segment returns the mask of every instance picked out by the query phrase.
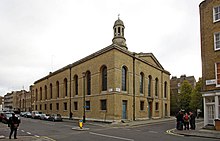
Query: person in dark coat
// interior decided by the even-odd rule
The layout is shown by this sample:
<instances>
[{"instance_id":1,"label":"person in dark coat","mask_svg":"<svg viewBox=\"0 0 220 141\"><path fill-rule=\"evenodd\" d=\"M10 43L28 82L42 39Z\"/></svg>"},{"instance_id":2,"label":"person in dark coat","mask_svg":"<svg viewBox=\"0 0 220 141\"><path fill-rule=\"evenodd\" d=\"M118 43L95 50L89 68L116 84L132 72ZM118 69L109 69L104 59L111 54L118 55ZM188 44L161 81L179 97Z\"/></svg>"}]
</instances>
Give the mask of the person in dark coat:
<instances>
[{"instance_id":1,"label":"person in dark coat","mask_svg":"<svg viewBox=\"0 0 220 141\"><path fill-rule=\"evenodd\" d=\"M195 130L195 126L196 128L195 123L195 119L196 117L193 112L189 112L190 116L190 129Z\"/></svg>"},{"instance_id":2,"label":"person in dark coat","mask_svg":"<svg viewBox=\"0 0 220 141\"><path fill-rule=\"evenodd\" d=\"M14 113L12 113L12 117L9 118L9 122L8 125L10 128L10 133L9 138L10 140L13 133L14 131L14 139L17 139L16 135L17 137L17 129L19 125L20 121L19 123L18 117L16 117Z\"/></svg>"},{"instance_id":3,"label":"person in dark coat","mask_svg":"<svg viewBox=\"0 0 220 141\"><path fill-rule=\"evenodd\" d=\"M183 112L181 111L180 110L176 116L176 120L177 122L176 129L179 130L183 130Z\"/></svg>"}]
</instances>

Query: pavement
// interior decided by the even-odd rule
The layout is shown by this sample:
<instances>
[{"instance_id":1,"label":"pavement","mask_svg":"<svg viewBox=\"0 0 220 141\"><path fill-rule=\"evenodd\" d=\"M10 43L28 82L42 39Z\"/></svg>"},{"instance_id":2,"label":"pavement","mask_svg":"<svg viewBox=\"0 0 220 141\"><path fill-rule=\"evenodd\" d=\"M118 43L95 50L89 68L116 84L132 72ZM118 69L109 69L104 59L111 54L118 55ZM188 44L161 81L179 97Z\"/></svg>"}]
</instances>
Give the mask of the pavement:
<instances>
[{"instance_id":1,"label":"pavement","mask_svg":"<svg viewBox=\"0 0 220 141\"><path fill-rule=\"evenodd\" d=\"M220 131L205 129L203 128L204 122L203 124L203 119L199 119L198 121L197 119L196 130L177 130L174 128L166 131L168 134L180 136L193 136L198 137L209 138L220 139ZM140 126L148 124L159 123L163 122L174 121L175 123L175 119L174 117L170 117L172 118L158 119L142 120L132 121L114 122L110 124L111 123L104 123L88 121L84 124L88 125L87 124L100 126L107 127L131 127ZM31 135L28 136L24 135L19 135L18 133L17 139L18 137L17 141L51 141L51 139L46 137L38 137ZM3 136L3 133L9 134L9 129L7 126L7 124L0 123L0 141L7 141L11 140L7 137ZM73 122L77 123L79 121L73 120L64 119L64 121L69 122ZM85 128L86 129L81 131L90 130L86 128ZM14 138L10 139L13 140L13 139Z\"/></svg>"}]
</instances>

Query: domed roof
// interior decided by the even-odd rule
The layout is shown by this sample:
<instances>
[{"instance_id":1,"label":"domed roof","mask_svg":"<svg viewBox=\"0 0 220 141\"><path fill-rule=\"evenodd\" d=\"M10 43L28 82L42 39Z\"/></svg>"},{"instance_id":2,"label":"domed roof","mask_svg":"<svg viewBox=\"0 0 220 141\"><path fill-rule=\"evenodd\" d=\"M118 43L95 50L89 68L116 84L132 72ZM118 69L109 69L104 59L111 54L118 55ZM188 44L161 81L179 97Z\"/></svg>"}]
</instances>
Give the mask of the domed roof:
<instances>
[{"instance_id":1,"label":"domed roof","mask_svg":"<svg viewBox=\"0 0 220 141\"><path fill-rule=\"evenodd\" d=\"M114 26L115 26L119 25L124 26L124 25L123 21L118 18L119 19L115 21Z\"/></svg>"}]
</instances>

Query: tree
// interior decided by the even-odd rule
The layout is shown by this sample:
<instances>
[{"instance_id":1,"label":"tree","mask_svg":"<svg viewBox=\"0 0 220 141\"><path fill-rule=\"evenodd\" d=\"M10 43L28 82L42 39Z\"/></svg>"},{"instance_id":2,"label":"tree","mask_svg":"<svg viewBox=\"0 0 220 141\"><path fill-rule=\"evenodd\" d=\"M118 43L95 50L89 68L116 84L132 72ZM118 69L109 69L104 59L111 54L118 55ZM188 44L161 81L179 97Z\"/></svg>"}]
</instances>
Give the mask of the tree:
<instances>
[{"instance_id":1,"label":"tree","mask_svg":"<svg viewBox=\"0 0 220 141\"><path fill-rule=\"evenodd\" d=\"M195 89L192 91L191 99L190 104L190 108L193 112L197 113L197 109L198 109L202 110L203 108L202 104L203 102L201 91L202 87L202 79L200 78L196 85Z\"/></svg>"},{"instance_id":2,"label":"tree","mask_svg":"<svg viewBox=\"0 0 220 141\"><path fill-rule=\"evenodd\" d=\"M178 101L179 105L180 108L186 110L184 111L188 111L190 110L190 106L188 105L190 105L190 101L192 92L192 87L188 81L186 80L185 79L181 85L180 90L179 96L178 94L179 102Z\"/></svg>"}]
</instances>

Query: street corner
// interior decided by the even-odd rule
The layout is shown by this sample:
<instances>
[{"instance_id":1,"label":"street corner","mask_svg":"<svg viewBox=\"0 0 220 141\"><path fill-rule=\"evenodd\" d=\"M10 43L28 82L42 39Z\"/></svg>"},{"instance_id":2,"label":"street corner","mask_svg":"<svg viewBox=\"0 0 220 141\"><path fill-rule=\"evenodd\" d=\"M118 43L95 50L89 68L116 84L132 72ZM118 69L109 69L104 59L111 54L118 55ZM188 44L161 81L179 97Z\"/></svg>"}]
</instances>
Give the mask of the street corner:
<instances>
[{"instance_id":1,"label":"street corner","mask_svg":"<svg viewBox=\"0 0 220 141\"><path fill-rule=\"evenodd\" d=\"M167 134L177 136L181 136L181 137L185 135L179 133L176 129L177 128L172 128L174 129L170 129L166 131Z\"/></svg>"},{"instance_id":2,"label":"street corner","mask_svg":"<svg viewBox=\"0 0 220 141\"><path fill-rule=\"evenodd\" d=\"M82 127L82 128L75 126L77 127L73 127L72 130L81 131L88 131L89 129L90 128L86 128Z\"/></svg>"}]
</instances>

